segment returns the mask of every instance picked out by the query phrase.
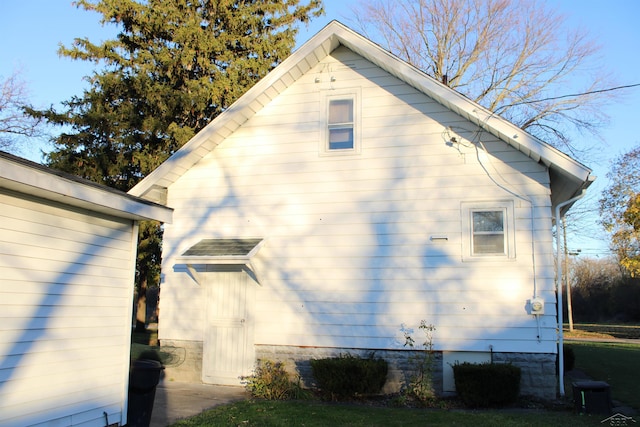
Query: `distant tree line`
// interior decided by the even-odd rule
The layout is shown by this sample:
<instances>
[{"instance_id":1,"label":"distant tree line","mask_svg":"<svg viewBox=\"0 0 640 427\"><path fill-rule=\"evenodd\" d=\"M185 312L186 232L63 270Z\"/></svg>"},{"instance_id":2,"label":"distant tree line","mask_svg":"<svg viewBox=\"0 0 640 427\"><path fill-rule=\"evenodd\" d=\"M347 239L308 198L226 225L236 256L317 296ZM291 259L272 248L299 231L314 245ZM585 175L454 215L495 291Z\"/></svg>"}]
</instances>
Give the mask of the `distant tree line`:
<instances>
[{"instance_id":1,"label":"distant tree line","mask_svg":"<svg viewBox=\"0 0 640 427\"><path fill-rule=\"evenodd\" d=\"M571 261L570 274L572 309L574 322L578 323L593 322L606 322L631 323L640 322L640 278L631 276L615 259L578 258ZM565 318L567 318L567 310L565 306Z\"/></svg>"}]
</instances>

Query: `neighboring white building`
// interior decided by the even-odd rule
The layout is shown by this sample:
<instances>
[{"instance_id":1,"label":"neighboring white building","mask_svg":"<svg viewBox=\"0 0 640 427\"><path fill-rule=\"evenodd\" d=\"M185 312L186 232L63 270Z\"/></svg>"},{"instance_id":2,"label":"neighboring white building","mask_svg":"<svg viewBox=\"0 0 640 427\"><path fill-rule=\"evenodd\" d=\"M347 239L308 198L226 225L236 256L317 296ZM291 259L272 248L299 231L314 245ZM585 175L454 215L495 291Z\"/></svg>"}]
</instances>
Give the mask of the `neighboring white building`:
<instances>
[{"instance_id":1,"label":"neighboring white building","mask_svg":"<svg viewBox=\"0 0 640 427\"><path fill-rule=\"evenodd\" d=\"M122 425L126 423L131 330L138 221L146 218L171 222L171 209L62 173L5 153L0 154L0 425L22 427L30 425L65 426L93 426Z\"/></svg>"},{"instance_id":2,"label":"neighboring white building","mask_svg":"<svg viewBox=\"0 0 640 427\"><path fill-rule=\"evenodd\" d=\"M413 326L416 343L423 339L416 327L422 319L435 326L434 343L439 359L438 391L454 391L450 363L468 360L512 361L524 369L522 392L552 399L556 391L557 324L552 234L553 208L581 193L592 181L589 169L438 82L334 20L312 38L132 190L131 194L174 207L174 224L165 226L160 307L159 338L163 346L184 348L185 361L167 373L175 378L221 384L239 384L238 376L251 373L256 358L282 359L308 377L308 359L347 352L366 354L372 350L390 361L392 368L387 389L397 387L407 350L403 345L401 325Z\"/></svg>"}]
</instances>

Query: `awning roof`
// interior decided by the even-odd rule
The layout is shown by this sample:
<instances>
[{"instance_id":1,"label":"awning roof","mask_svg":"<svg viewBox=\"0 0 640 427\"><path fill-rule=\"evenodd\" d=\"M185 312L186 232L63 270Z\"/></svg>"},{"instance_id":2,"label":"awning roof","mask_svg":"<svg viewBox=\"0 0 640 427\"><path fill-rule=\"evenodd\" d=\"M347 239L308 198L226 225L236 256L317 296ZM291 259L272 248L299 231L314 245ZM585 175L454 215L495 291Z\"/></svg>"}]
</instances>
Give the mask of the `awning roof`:
<instances>
[{"instance_id":1,"label":"awning roof","mask_svg":"<svg viewBox=\"0 0 640 427\"><path fill-rule=\"evenodd\" d=\"M259 249L263 240L259 238L213 238L211 239L202 239L183 253L176 261L188 264L245 264L249 262L251 258Z\"/></svg>"},{"instance_id":2,"label":"awning roof","mask_svg":"<svg viewBox=\"0 0 640 427\"><path fill-rule=\"evenodd\" d=\"M239 266L259 284L260 282L254 268L251 264L251 259L259 250L265 241L260 238L211 238L209 239L203 239L189 248L180 256L176 258L176 263L186 265L189 272L198 285L202 283L202 279L196 270L195 265L234 265Z\"/></svg>"}]
</instances>

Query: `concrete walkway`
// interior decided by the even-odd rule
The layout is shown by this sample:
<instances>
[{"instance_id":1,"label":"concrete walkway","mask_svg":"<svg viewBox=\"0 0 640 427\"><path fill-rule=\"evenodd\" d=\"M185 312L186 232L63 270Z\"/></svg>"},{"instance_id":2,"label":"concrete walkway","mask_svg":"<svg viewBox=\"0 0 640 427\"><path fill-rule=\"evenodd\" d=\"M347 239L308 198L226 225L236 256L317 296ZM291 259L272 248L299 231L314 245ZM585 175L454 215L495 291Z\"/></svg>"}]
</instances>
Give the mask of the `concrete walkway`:
<instances>
[{"instance_id":1,"label":"concrete walkway","mask_svg":"<svg viewBox=\"0 0 640 427\"><path fill-rule=\"evenodd\" d=\"M243 387L221 386L175 382L162 380L157 386L150 427L165 427L174 423L178 420L196 415L208 409L218 406L246 399L248 395Z\"/></svg>"}]
</instances>

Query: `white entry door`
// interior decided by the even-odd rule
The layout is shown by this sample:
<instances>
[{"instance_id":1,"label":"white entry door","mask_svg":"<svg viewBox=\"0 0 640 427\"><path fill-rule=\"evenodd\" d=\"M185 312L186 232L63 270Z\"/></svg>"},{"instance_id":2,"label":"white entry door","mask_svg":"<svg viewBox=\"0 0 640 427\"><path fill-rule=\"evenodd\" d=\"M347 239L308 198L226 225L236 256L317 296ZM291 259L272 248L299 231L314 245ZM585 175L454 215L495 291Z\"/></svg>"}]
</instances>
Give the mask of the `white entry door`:
<instances>
[{"instance_id":1,"label":"white entry door","mask_svg":"<svg viewBox=\"0 0 640 427\"><path fill-rule=\"evenodd\" d=\"M250 309L255 293L255 283L245 272L236 270L208 272L205 283L206 291L206 311L203 348L203 363L202 370L204 383L226 385L241 385L240 376L250 375L254 367L253 322Z\"/></svg>"}]
</instances>

